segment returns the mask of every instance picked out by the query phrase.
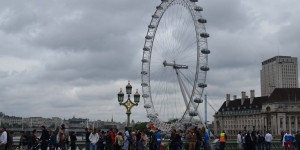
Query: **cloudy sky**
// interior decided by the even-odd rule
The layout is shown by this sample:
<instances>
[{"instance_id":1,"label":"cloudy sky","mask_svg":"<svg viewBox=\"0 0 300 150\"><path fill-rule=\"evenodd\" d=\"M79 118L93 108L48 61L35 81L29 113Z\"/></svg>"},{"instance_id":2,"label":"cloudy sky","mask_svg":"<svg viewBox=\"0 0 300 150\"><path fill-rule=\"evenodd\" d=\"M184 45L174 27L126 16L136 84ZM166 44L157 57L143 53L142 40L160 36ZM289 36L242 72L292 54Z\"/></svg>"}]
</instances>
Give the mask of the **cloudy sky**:
<instances>
[{"instance_id":1,"label":"cloudy sky","mask_svg":"<svg viewBox=\"0 0 300 150\"><path fill-rule=\"evenodd\" d=\"M125 87L129 79L133 88L141 90L140 79L142 52L145 37L151 17L161 0L49 0L45 1L33 0L22 1L18 0L0 0L0 112L10 115L25 117L33 116L70 118L71 117L89 118L93 120L110 120L113 115L114 120L122 122L126 120L125 108L119 106L116 95L121 87ZM206 29L210 36L208 43L210 51L209 62L210 71L208 72L206 93L210 104L208 117L210 121L214 112L213 108L217 110L225 98L226 93L240 96L241 91L246 91L248 96L251 89L255 90L256 96L260 96L260 80L259 73L262 61L277 55L286 55L299 57L300 44L299 40L300 30L300 2L296 0L285 1L281 0L274 1L266 0L200 0L197 4L204 8L203 16L207 19ZM139 121L147 121L146 113L141 100L141 105L132 109L132 119Z\"/></svg>"}]
</instances>

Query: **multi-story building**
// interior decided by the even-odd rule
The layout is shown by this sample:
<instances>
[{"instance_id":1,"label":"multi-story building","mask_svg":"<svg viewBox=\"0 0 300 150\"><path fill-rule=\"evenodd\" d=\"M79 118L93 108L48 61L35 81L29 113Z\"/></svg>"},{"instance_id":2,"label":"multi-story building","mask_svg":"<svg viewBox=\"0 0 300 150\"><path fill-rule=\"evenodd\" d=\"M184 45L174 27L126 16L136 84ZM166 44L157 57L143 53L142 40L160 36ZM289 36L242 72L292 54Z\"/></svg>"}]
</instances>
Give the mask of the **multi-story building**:
<instances>
[{"instance_id":1,"label":"multi-story building","mask_svg":"<svg viewBox=\"0 0 300 150\"><path fill-rule=\"evenodd\" d=\"M274 57L269 59L262 62L262 68L260 72L261 78L261 95L264 96L268 96L272 93L275 88L299 88L298 75L298 66L297 59L296 57L286 56L276 56Z\"/></svg>"},{"instance_id":2,"label":"multi-story building","mask_svg":"<svg viewBox=\"0 0 300 150\"><path fill-rule=\"evenodd\" d=\"M226 100L220 108L214 115L214 127L215 133L219 133L224 130L227 135L232 138L236 138L237 133L240 131L244 131L253 130L260 131L260 133L264 133L268 130L274 135L280 135L281 131L287 130L288 129L293 132L300 130L300 88L276 88L269 97L267 96L255 97L254 89L250 91L250 97L246 96L246 92L242 92L242 96L238 100L235 95L233 100L230 99L230 95L227 93Z\"/></svg>"}]
</instances>

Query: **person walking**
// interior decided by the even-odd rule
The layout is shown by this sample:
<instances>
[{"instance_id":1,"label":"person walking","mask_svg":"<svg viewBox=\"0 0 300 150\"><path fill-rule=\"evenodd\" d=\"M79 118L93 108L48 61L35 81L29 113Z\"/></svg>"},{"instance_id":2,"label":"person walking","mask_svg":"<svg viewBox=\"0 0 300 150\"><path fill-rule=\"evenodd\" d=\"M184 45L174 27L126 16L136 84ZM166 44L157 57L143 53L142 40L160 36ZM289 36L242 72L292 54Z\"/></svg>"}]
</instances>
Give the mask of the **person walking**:
<instances>
[{"instance_id":1,"label":"person walking","mask_svg":"<svg viewBox=\"0 0 300 150\"><path fill-rule=\"evenodd\" d=\"M287 130L283 137L283 141L284 147L285 150L290 150L292 147L293 137L289 130Z\"/></svg>"},{"instance_id":2,"label":"person walking","mask_svg":"<svg viewBox=\"0 0 300 150\"><path fill-rule=\"evenodd\" d=\"M115 150L121 150L124 145L123 134L120 132L118 132L115 138Z\"/></svg>"},{"instance_id":3,"label":"person walking","mask_svg":"<svg viewBox=\"0 0 300 150\"><path fill-rule=\"evenodd\" d=\"M210 148L210 130L208 129L207 128L205 133L204 140L204 148L205 150L209 150Z\"/></svg>"},{"instance_id":4,"label":"person walking","mask_svg":"<svg viewBox=\"0 0 300 150\"><path fill-rule=\"evenodd\" d=\"M5 150L5 147L7 143L7 135L6 128L1 127L0 130L0 135L1 133L0 140L0 150Z\"/></svg>"},{"instance_id":5,"label":"person walking","mask_svg":"<svg viewBox=\"0 0 300 150\"><path fill-rule=\"evenodd\" d=\"M201 132L199 127L195 127L195 133L197 138L196 145L196 150L200 150L202 143L202 137Z\"/></svg>"},{"instance_id":6,"label":"person walking","mask_svg":"<svg viewBox=\"0 0 300 150\"><path fill-rule=\"evenodd\" d=\"M242 144L242 138L241 131L239 131L239 133L237 135L237 148L238 150L242 150L242 146L243 142Z\"/></svg>"},{"instance_id":7,"label":"person walking","mask_svg":"<svg viewBox=\"0 0 300 150\"><path fill-rule=\"evenodd\" d=\"M130 140L131 139L128 127L125 127L124 140L124 144L123 148L126 150L129 150Z\"/></svg>"},{"instance_id":8,"label":"person walking","mask_svg":"<svg viewBox=\"0 0 300 150\"><path fill-rule=\"evenodd\" d=\"M93 129L93 131L90 135L89 137L90 143L90 150L96 150L97 148L97 143L99 139L99 137L96 131L96 129Z\"/></svg>"},{"instance_id":9,"label":"person walking","mask_svg":"<svg viewBox=\"0 0 300 150\"><path fill-rule=\"evenodd\" d=\"M28 137L26 136L25 131L21 131L21 134L19 142L19 146L20 150L27 150L28 141Z\"/></svg>"},{"instance_id":10,"label":"person walking","mask_svg":"<svg viewBox=\"0 0 300 150\"><path fill-rule=\"evenodd\" d=\"M89 150L90 146L90 142L89 137L91 133L89 129L90 128L85 128L85 149L88 150Z\"/></svg>"},{"instance_id":11,"label":"person walking","mask_svg":"<svg viewBox=\"0 0 300 150\"><path fill-rule=\"evenodd\" d=\"M162 136L161 131L159 128L156 134L157 143L156 144L157 147L156 150L160 150L161 143L162 141Z\"/></svg>"},{"instance_id":12,"label":"person walking","mask_svg":"<svg viewBox=\"0 0 300 150\"><path fill-rule=\"evenodd\" d=\"M265 140L264 136L259 133L259 131L257 131L258 145L258 150L263 150L265 142Z\"/></svg>"},{"instance_id":13,"label":"person walking","mask_svg":"<svg viewBox=\"0 0 300 150\"><path fill-rule=\"evenodd\" d=\"M188 138L189 150L195 150L196 142L196 135L192 129L191 128L188 132Z\"/></svg>"},{"instance_id":14,"label":"person walking","mask_svg":"<svg viewBox=\"0 0 300 150\"><path fill-rule=\"evenodd\" d=\"M297 150L300 150L300 131L297 131L296 135L295 136L295 143Z\"/></svg>"},{"instance_id":15,"label":"person walking","mask_svg":"<svg viewBox=\"0 0 300 150\"><path fill-rule=\"evenodd\" d=\"M271 150L271 143L273 139L273 137L270 133L270 131L267 131L266 135L265 136L265 144L266 150Z\"/></svg>"},{"instance_id":16,"label":"person walking","mask_svg":"<svg viewBox=\"0 0 300 150\"><path fill-rule=\"evenodd\" d=\"M70 140L71 144L70 147L71 145L71 150L76 150L76 143L77 139L76 135L74 131L71 131L70 134Z\"/></svg>"},{"instance_id":17,"label":"person walking","mask_svg":"<svg viewBox=\"0 0 300 150\"><path fill-rule=\"evenodd\" d=\"M227 141L227 136L224 131L220 133L220 139L219 137L220 146L220 150L224 150L225 149L226 139Z\"/></svg>"},{"instance_id":18,"label":"person walking","mask_svg":"<svg viewBox=\"0 0 300 150\"><path fill-rule=\"evenodd\" d=\"M42 133L40 137L41 146L41 150L47 150L48 148L48 144L50 136L45 126L41 126L42 132Z\"/></svg>"}]
</instances>

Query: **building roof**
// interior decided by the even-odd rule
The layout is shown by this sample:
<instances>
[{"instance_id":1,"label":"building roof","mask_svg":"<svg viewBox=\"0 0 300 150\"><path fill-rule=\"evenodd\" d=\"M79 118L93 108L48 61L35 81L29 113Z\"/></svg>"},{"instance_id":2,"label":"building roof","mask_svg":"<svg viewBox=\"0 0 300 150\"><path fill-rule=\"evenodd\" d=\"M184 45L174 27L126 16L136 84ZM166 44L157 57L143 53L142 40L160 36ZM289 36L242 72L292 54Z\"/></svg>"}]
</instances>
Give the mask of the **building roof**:
<instances>
[{"instance_id":1,"label":"building roof","mask_svg":"<svg viewBox=\"0 0 300 150\"><path fill-rule=\"evenodd\" d=\"M260 109L262 108L262 104L267 103L282 102L286 103L287 102L300 102L300 88L275 88L275 89L271 94L270 96L254 97L253 101L250 105L250 98L245 98L243 105L241 105L241 99L230 100L227 107L226 106L226 101L224 101L222 105L218 111L219 112L223 110L225 111L230 110L238 110L239 108L254 109Z\"/></svg>"},{"instance_id":2,"label":"building roof","mask_svg":"<svg viewBox=\"0 0 300 150\"><path fill-rule=\"evenodd\" d=\"M273 91L268 99L267 103L278 102L300 102L300 88L275 88L274 91Z\"/></svg>"}]
</instances>

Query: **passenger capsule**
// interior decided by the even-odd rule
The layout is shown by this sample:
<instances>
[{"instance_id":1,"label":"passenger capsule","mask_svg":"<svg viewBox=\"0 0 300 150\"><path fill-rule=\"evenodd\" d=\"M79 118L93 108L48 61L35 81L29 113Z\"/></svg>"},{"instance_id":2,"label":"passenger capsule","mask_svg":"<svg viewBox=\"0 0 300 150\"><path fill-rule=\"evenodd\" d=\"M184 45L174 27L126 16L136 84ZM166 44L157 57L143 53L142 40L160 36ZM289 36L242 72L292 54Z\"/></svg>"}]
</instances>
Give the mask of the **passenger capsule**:
<instances>
[{"instance_id":1,"label":"passenger capsule","mask_svg":"<svg viewBox=\"0 0 300 150\"><path fill-rule=\"evenodd\" d=\"M190 111L189 114L189 115L193 117L193 116L197 116L198 114L198 113L194 111Z\"/></svg>"},{"instance_id":2,"label":"passenger capsule","mask_svg":"<svg viewBox=\"0 0 300 150\"><path fill-rule=\"evenodd\" d=\"M145 103L144 108L148 109L152 107L151 106L150 104L146 104ZM149 115L149 117L150 117L150 116Z\"/></svg>"},{"instance_id":3,"label":"passenger capsule","mask_svg":"<svg viewBox=\"0 0 300 150\"><path fill-rule=\"evenodd\" d=\"M206 88L207 86L207 84L203 83L198 83L198 87L202 88Z\"/></svg>"},{"instance_id":4,"label":"passenger capsule","mask_svg":"<svg viewBox=\"0 0 300 150\"><path fill-rule=\"evenodd\" d=\"M194 10L199 11L203 11L203 8L199 6L196 6L194 9Z\"/></svg>"},{"instance_id":5,"label":"passenger capsule","mask_svg":"<svg viewBox=\"0 0 300 150\"><path fill-rule=\"evenodd\" d=\"M148 74L147 71L142 71L141 74L143 75L147 75Z\"/></svg>"},{"instance_id":6,"label":"passenger capsule","mask_svg":"<svg viewBox=\"0 0 300 150\"><path fill-rule=\"evenodd\" d=\"M198 2L198 0L189 0L192 2Z\"/></svg>"},{"instance_id":7,"label":"passenger capsule","mask_svg":"<svg viewBox=\"0 0 300 150\"><path fill-rule=\"evenodd\" d=\"M148 40L152 39L152 36L147 35L145 38Z\"/></svg>"},{"instance_id":8,"label":"passenger capsule","mask_svg":"<svg viewBox=\"0 0 300 150\"><path fill-rule=\"evenodd\" d=\"M201 52L203 54L210 54L210 50L206 48L204 49L202 49Z\"/></svg>"},{"instance_id":9,"label":"passenger capsule","mask_svg":"<svg viewBox=\"0 0 300 150\"><path fill-rule=\"evenodd\" d=\"M145 47L144 46L143 51L149 51L151 49L149 47Z\"/></svg>"},{"instance_id":10,"label":"passenger capsule","mask_svg":"<svg viewBox=\"0 0 300 150\"><path fill-rule=\"evenodd\" d=\"M199 21L197 22L202 23L207 23L207 20L203 18L201 18L197 20Z\"/></svg>"},{"instance_id":11,"label":"passenger capsule","mask_svg":"<svg viewBox=\"0 0 300 150\"><path fill-rule=\"evenodd\" d=\"M156 6L157 10L162 10L164 8L161 6L157 6L157 8Z\"/></svg>"},{"instance_id":12,"label":"passenger capsule","mask_svg":"<svg viewBox=\"0 0 300 150\"><path fill-rule=\"evenodd\" d=\"M149 61L146 59L142 59L143 64L144 63L147 63Z\"/></svg>"},{"instance_id":13,"label":"passenger capsule","mask_svg":"<svg viewBox=\"0 0 300 150\"><path fill-rule=\"evenodd\" d=\"M203 71L209 71L209 67L205 66L201 66L200 69Z\"/></svg>"},{"instance_id":14,"label":"passenger capsule","mask_svg":"<svg viewBox=\"0 0 300 150\"><path fill-rule=\"evenodd\" d=\"M200 33L200 36L204 38L208 38L209 36L209 34L207 33Z\"/></svg>"},{"instance_id":15,"label":"passenger capsule","mask_svg":"<svg viewBox=\"0 0 300 150\"><path fill-rule=\"evenodd\" d=\"M194 101L196 103L203 103L203 100L199 98L195 98Z\"/></svg>"},{"instance_id":16,"label":"passenger capsule","mask_svg":"<svg viewBox=\"0 0 300 150\"><path fill-rule=\"evenodd\" d=\"M142 83L141 86L144 87L148 86L148 84L146 83Z\"/></svg>"},{"instance_id":17,"label":"passenger capsule","mask_svg":"<svg viewBox=\"0 0 300 150\"><path fill-rule=\"evenodd\" d=\"M159 18L159 15L152 15L152 18L156 18L155 19Z\"/></svg>"},{"instance_id":18,"label":"passenger capsule","mask_svg":"<svg viewBox=\"0 0 300 150\"><path fill-rule=\"evenodd\" d=\"M153 29L157 26L154 25L149 25L148 28Z\"/></svg>"}]
</instances>

